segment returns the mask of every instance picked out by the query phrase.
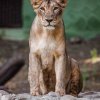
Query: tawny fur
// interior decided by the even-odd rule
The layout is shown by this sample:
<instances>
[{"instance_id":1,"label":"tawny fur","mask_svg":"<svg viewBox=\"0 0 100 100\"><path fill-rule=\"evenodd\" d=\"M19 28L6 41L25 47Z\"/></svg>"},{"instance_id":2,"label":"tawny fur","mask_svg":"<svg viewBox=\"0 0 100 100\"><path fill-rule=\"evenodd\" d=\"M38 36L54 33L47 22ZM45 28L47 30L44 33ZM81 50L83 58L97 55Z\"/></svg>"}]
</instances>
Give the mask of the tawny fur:
<instances>
[{"instance_id":1,"label":"tawny fur","mask_svg":"<svg viewBox=\"0 0 100 100\"><path fill-rule=\"evenodd\" d=\"M62 18L62 13L64 8L67 3L67 1L65 0L61 1L63 0L31 0L31 4L32 4L34 9L35 9L36 14L36 18L34 20L30 33L29 45L30 45L29 64L29 71L28 78L30 86L30 93L33 95L42 95L47 93L51 91L54 91L60 94L61 95L70 94L76 96L78 96L78 93L81 91L82 87L82 78L80 70L78 64L75 60L68 57L67 51L67 47L65 38L64 34L65 34L64 30L64 26Z\"/></svg>"}]
</instances>

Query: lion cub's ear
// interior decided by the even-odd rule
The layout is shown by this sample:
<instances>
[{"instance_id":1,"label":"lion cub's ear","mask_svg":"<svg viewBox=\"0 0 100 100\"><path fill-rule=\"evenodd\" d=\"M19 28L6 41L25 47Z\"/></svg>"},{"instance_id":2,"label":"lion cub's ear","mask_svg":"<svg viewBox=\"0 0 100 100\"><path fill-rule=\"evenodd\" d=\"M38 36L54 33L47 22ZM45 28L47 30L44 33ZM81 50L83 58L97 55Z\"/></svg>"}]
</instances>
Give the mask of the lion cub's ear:
<instances>
[{"instance_id":1,"label":"lion cub's ear","mask_svg":"<svg viewBox=\"0 0 100 100\"><path fill-rule=\"evenodd\" d=\"M56 0L59 5L64 8L65 8L66 4L67 6L67 1L69 0Z\"/></svg>"},{"instance_id":2,"label":"lion cub's ear","mask_svg":"<svg viewBox=\"0 0 100 100\"><path fill-rule=\"evenodd\" d=\"M30 0L32 5L34 9L37 9L40 5L42 2L42 0Z\"/></svg>"}]
</instances>

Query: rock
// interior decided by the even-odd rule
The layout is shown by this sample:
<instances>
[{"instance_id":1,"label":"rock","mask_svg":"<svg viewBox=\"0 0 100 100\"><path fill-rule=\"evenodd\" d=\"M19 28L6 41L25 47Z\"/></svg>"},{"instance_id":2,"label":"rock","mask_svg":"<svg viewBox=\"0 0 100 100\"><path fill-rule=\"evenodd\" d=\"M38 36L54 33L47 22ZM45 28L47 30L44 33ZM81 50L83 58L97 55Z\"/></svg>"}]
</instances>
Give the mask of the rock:
<instances>
[{"instance_id":1,"label":"rock","mask_svg":"<svg viewBox=\"0 0 100 100\"><path fill-rule=\"evenodd\" d=\"M43 100L60 100L60 95L56 94L58 93L51 92L48 94L43 96L42 99Z\"/></svg>"},{"instance_id":2,"label":"rock","mask_svg":"<svg viewBox=\"0 0 100 100\"><path fill-rule=\"evenodd\" d=\"M53 92L49 92L48 95L54 97L59 97L61 96L57 93Z\"/></svg>"},{"instance_id":3,"label":"rock","mask_svg":"<svg viewBox=\"0 0 100 100\"><path fill-rule=\"evenodd\" d=\"M100 92L90 92L80 93L78 98L70 95L61 96L58 94L54 92L51 92L45 95L41 96L31 96L31 95L27 93L17 94L9 94L8 92L1 90L0 91L0 100L100 100Z\"/></svg>"},{"instance_id":4,"label":"rock","mask_svg":"<svg viewBox=\"0 0 100 100\"><path fill-rule=\"evenodd\" d=\"M16 100L16 95L14 94L10 94L8 95L2 95L0 99L1 100Z\"/></svg>"},{"instance_id":5,"label":"rock","mask_svg":"<svg viewBox=\"0 0 100 100\"><path fill-rule=\"evenodd\" d=\"M62 99L59 100L79 100L75 97L70 95L66 95L60 98Z\"/></svg>"},{"instance_id":6,"label":"rock","mask_svg":"<svg viewBox=\"0 0 100 100\"><path fill-rule=\"evenodd\" d=\"M33 97L31 95L27 93L25 93L16 95L18 97L16 98L20 100L21 99L31 99Z\"/></svg>"},{"instance_id":7,"label":"rock","mask_svg":"<svg viewBox=\"0 0 100 100\"><path fill-rule=\"evenodd\" d=\"M92 100L93 98L97 100L98 98L100 100L100 92L91 92L93 91L89 92L81 93L78 95L82 98L89 98L87 99Z\"/></svg>"},{"instance_id":8,"label":"rock","mask_svg":"<svg viewBox=\"0 0 100 100\"><path fill-rule=\"evenodd\" d=\"M0 94L3 95L8 95L9 93L3 90L0 90Z\"/></svg>"}]
</instances>

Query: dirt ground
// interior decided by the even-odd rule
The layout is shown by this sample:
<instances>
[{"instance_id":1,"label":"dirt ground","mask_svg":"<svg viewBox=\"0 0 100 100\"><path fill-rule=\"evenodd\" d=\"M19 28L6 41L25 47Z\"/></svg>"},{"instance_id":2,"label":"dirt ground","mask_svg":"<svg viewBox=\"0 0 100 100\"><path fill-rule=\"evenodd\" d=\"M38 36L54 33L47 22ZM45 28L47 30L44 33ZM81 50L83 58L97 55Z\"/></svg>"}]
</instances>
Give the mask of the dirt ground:
<instances>
[{"instance_id":1,"label":"dirt ground","mask_svg":"<svg viewBox=\"0 0 100 100\"><path fill-rule=\"evenodd\" d=\"M97 38L86 41L82 41L79 43L72 43L69 41L67 42L68 46L68 54L79 62L80 68L82 72L83 76L84 84L83 91L100 91L100 37L97 37ZM4 85L11 91L15 93L29 92L29 87L27 79L28 67L28 58L29 50L28 41L12 41L4 40L0 40L0 69L2 65L4 68L3 64L8 61L8 59L12 57L15 53L21 53L25 59L26 64L23 67L19 72L19 73Z\"/></svg>"}]
</instances>

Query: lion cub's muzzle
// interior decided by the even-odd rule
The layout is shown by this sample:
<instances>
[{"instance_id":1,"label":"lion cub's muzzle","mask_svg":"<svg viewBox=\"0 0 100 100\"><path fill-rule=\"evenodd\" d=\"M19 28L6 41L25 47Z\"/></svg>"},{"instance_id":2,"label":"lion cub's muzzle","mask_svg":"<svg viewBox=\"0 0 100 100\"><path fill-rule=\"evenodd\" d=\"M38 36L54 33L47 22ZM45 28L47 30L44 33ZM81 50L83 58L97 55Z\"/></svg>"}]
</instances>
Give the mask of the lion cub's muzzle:
<instances>
[{"instance_id":1,"label":"lion cub's muzzle","mask_svg":"<svg viewBox=\"0 0 100 100\"><path fill-rule=\"evenodd\" d=\"M53 18L46 18L45 21L47 22L47 26L46 27L52 26L53 28L55 25Z\"/></svg>"},{"instance_id":2,"label":"lion cub's muzzle","mask_svg":"<svg viewBox=\"0 0 100 100\"><path fill-rule=\"evenodd\" d=\"M54 28L56 25L56 20L53 20L55 19L50 17L48 18L47 17L43 18L44 20L42 22L44 27L49 28Z\"/></svg>"},{"instance_id":3,"label":"lion cub's muzzle","mask_svg":"<svg viewBox=\"0 0 100 100\"><path fill-rule=\"evenodd\" d=\"M54 20L52 19L45 19L49 24Z\"/></svg>"}]
</instances>

